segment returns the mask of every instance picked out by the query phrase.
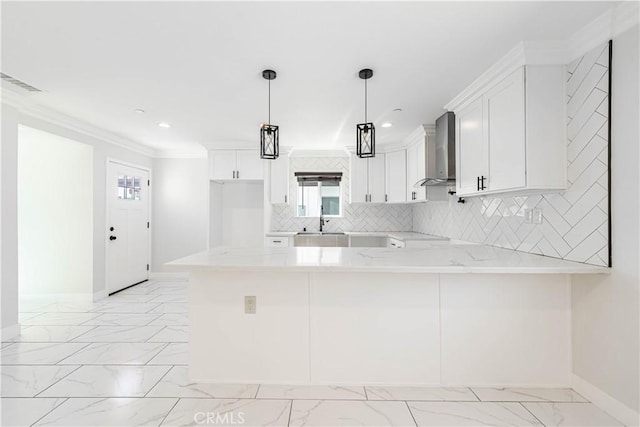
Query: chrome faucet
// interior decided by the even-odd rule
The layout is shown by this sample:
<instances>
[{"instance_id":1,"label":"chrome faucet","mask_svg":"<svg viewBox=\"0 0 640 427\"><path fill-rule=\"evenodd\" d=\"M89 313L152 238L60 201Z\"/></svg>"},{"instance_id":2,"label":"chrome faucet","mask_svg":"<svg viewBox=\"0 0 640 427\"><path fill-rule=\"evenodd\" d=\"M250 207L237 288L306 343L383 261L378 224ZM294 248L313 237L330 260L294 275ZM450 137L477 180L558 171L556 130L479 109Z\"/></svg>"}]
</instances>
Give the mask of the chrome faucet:
<instances>
[{"instance_id":1,"label":"chrome faucet","mask_svg":"<svg viewBox=\"0 0 640 427\"><path fill-rule=\"evenodd\" d=\"M323 227L327 222L328 224L329 220L325 220L323 216L323 206L321 206L321 211L319 221L319 232L323 233Z\"/></svg>"}]
</instances>

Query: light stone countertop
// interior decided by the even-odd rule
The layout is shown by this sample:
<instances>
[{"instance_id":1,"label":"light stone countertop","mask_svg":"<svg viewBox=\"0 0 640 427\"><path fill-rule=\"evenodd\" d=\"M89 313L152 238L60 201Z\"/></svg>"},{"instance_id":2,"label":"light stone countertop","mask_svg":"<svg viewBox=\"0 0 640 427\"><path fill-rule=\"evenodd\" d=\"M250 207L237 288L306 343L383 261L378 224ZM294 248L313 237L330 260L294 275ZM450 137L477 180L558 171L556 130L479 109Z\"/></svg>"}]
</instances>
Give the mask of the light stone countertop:
<instances>
[{"instance_id":1,"label":"light stone countertop","mask_svg":"<svg viewBox=\"0 0 640 427\"><path fill-rule=\"evenodd\" d=\"M267 247L241 248L221 247L198 253L164 264L173 271L203 270L216 271L280 271L303 272L376 272L399 273L464 273L547 274L607 274L610 269L591 265L478 244L460 244L447 241L432 241L424 248L410 248L401 250L390 248L312 247Z\"/></svg>"},{"instance_id":2,"label":"light stone countertop","mask_svg":"<svg viewBox=\"0 0 640 427\"><path fill-rule=\"evenodd\" d=\"M431 235L415 232L382 231L368 232L359 232L347 231L343 233L348 236L361 237L389 237L404 241L411 240L449 240L448 238L440 236ZM265 233L265 236L270 237L290 237L294 236L299 232L293 231L272 231ZM310 231L308 232L312 233L315 231Z\"/></svg>"}]
</instances>

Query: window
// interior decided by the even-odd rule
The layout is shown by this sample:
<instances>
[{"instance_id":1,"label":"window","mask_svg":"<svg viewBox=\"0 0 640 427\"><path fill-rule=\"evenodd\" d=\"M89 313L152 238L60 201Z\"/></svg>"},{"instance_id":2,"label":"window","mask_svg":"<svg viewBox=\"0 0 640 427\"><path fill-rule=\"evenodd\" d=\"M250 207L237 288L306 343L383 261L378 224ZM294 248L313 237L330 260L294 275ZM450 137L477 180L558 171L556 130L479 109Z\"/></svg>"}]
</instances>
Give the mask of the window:
<instances>
[{"instance_id":1,"label":"window","mask_svg":"<svg viewBox=\"0 0 640 427\"><path fill-rule=\"evenodd\" d=\"M325 216L340 216L342 207L341 202L341 181L342 173L326 173L296 172L295 175L298 181L297 196L297 217L319 217L321 213Z\"/></svg>"},{"instance_id":2,"label":"window","mask_svg":"<svg viewBox=\"0 0 640 427\"><path fill-rule=\"evenodd\" d=\"M134 176L118 176L118 199L135 200L140 200L141 182L141 178Z\"/></svg>"}]
</instances>

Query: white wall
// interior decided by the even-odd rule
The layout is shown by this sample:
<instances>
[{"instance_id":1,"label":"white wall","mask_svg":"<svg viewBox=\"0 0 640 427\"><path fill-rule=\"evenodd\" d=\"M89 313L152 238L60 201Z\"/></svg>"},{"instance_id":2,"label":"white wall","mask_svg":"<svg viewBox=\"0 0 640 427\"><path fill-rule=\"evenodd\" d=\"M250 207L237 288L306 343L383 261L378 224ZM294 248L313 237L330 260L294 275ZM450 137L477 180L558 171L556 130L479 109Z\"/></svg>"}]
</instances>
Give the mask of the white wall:
<instances>
[{"instance_id":1,"label":"white wall","mask_svg":"<svg viewBox=\"0 0 640 427\"><path fill-rule=\"evenodd\" d=\"M574 277L572 288L573 368L576 375L613 397L636 412L640 410L639 337L640 333L639 302L640 293L639 211L638 200L640 193L638 166L640 133L638 128L639 106L639 31L637 26L613 39L611 134L611 172L612 176L611 195L612 234L611 238L613 267L609 276L598 275Z\"/></svg>"},{"instance_id":2,"label":"white wall","mask_svg":"<svg viewBox=\"0 0 640 427\"><path fill-rule=\"evenodd\" d=\"M19 114L17 109L3 103L2 108L1 145L1 166L0 171L1 175L2 247L2 271L0 292L2 305L0 315L2 335L10 336L19 332L18 319L18 249L17 208L17 178L18 136L18 120Z\"/></svg>"},{"instance_id":3,"label":"white wall","mask_svg":"<svg viewBox=\"0 0 640 427\"><path fill-rule=\"evenodd\" d=\"M93 290L93 147L45 132L19 125L18 162L18 231L19 287L20 295L70 293L91 294Z\"/></svg>"},{"instance_id":4,"label":"white wall","mask_svg":"<svg viewBox=\"0 0 640 427\"><path fill-rule=\"evenodd\" d=\"M163 271L163 263L197 252L207 249L209 210L208 199L209 184L207 159L169 159L159 158L154 160L153 165L154 169L151 187L152 195L152 219L151 223L152 239L152 271L157 272Z\"/></svg>"},{"instance_id":5,"label":"white wall","mask_svg":"<svg viewBox=\"0 0 640 427\"><path fill-rule=\"evenodd\" d=\"M106 291L105 275L106 239L107 235L106 214L106 174L107 158L118 160L152 169L152 158L147 155L112 144L97 138L26 114L21 114L19 118L20 124L45 131L63 137L87 144L93 147L94 196L93 201L94 220L93 229L93 253L94 257L93 274L93 288L94 296Z\"/></svg>"},{"instance_id":6,"label":"white wall","mask_svg":"<svg viewBox=\"0 0 640 427\"><path fill-rule=\"evenodd\" d=\"M238 182L219 183L211 182L210 197L210 247L221 246L250 247L263 246L264 242L264 182Z\"/></svg>"},{"instance_id":7,"label":"white wall","mask_svg":"<svg viewBox=\"0 0 640 427\"><path fill-rule=\"evenodd\" d=\"M108 157L150 168L152 165L151 156L119 146L90 135L81 129L75 130L60 121L46 120L21 112L19 106L13 106L3 102L2 107L2 267L2 330L11 329L18 332L18 227L17 206L18 124L24 125L93 146L93 210L94 214L93 231L93 290L94 296L104 295L105 290L106 208L106 162Z\"/></svg>"}]
</instances>

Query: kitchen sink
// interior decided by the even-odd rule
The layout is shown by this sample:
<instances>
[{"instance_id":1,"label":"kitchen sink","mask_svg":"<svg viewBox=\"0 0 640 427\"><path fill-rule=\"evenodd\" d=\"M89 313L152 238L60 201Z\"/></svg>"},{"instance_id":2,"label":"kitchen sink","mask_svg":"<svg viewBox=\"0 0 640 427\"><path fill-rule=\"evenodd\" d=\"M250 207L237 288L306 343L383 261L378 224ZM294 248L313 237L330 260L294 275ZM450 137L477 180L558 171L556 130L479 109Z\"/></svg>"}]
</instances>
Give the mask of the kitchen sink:
<instances>
[{"instance_id":1,"label":"kitchen sink","mask_svg":"<svg viewBox=\"0 0 640 427\"><path fill-rule=\"evenodd\" d=\"M349 241L348 236L343 233L335 232L299 232L294 237L294 246L299 247L348 247Z\"/></svg>"},{"instance_id":2,"label":"kitchen sink","mask_svg":"<svg viewBox=\"0 0 640 427\"><path fill-rule=\"evenodd\" d=\"M334 235L336 236L341 235L345 235L344 233L340 232L318 232L308 231L304 231L302 232L298 232L297 235L304 236L327 236Z\"/></svg>"}]
</instances>

